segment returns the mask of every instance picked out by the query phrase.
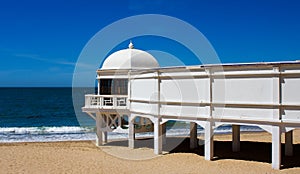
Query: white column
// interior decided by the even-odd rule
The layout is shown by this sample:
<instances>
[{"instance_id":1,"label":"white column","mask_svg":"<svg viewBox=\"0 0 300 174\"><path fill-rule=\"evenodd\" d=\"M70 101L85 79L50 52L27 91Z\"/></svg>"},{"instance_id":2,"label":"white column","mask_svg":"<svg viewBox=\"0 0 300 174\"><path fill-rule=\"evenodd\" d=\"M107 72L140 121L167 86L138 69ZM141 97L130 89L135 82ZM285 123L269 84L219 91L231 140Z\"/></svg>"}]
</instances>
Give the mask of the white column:
<instances>
[{"instance_id":1,"label":"white column","mask_svg":"<svg viewBox=\"0 0 300 174\"><path fill-rule=\"evenodd\" d=\"M205 160L211 160L213 157L213 128L212 123L211 121L207 121L205 125L205 136L204 134L205 138Z\"/></svg>"},{"instance_id":2,"label":"white column","mask_svg":"<svg viewBox=\"0 0 300 174\"><path fill-rule=\"evenodd\" d=\"M165 145L166 143L166 123L164 123L160 126L162 126L162 144Z\"/></svg>"},{"instance_id":3,"label":"white column","mask_svg":"<svg viewBox=\"0 0 300 174\"><path fill-rule=\"evenodd\" d=\"M101 130L102 122L102 117L101 113L96 113L96 146L99 146L103 145L103 134Z\"/></svg>"},{"instance_id":4,"label":"white column","mask_svg":"<svg viewBox=\"0 0 300 174\"><path fill-rule=\"evenodd\" d=\"M160 119L159 118L155 118L154 127L154 153L158 155L158 154L162 154L162 127L160 123Z\"/></svg>"},{"instance_id":5,"label":"white column","mask_svg":"<svg viewBox=\"0 0 300 174\"><path fill-rule=\"evenodd\" d=\"M198 139L197 138L197 124L194 122L190 122L190 149L194 149L197 148Z\"/></svg>"},{"instance_id":6,"label":"white column","mask_svg":"<svg viewBox=\"0 0 300 174\"><path fill-rule=\"evenodd\" d=\"M97 94L100 95L100 79L98 79L98 83Z\"/></svg>"},{"instance_id":7,"label":"white column","mask_svg":"<svg viewBox=\"0 0 300 174\"><path fill-rule=\"evenodd\" d=\"M240 151L240 126L238 125L232 125L232 150L233 152L237 152Z\"/></svg>"},{"instance_id":8,"label":"white column","mask_svg":"<svg viewBox=\"0 0 300 174\"><path fill-rule=\"evenodd\" d=\"M133 116L129 116L128 120L129 122L129 131L128 144L129 148L134 148L135 134L134 122L134 118L131 117Z\"/></svg>"},{"instance_id":9,"label":"white column","mask_svg":"<svg viewBox=\"0 0 300 174\"><path fill-rule=\"evenodd\" d=\"M100 120L101 128L102 129L107 127L107 119L109 119L105 116L103 116L105 117L101 116L101 122ZM107 143L107 131L102 131L102 140L103 144L106 143Z\"/></svg>"},{"instance_id":10,"label":"white column","mask_svg":"<svg viewBox=\"0 0 300 174\"><path fill-rule=\"evenodd\" d=\"M280 169L281 161L281 130L280 126L272 126L272 168L275 169Z\"/></svg>"},{"instance_id":11,"label":"white column","mask_svg":"<svg viewBox=\"0 0 300 174\"><path fill-rule=\"evenodd\" d=\"M288 156L293 156L293 130L290 131L285 133L285 155Z\"/></svg>"},{"instance_id":12,"label":"white column","mask_svg":"<svg viewBox=\"0 0 300 174\"><path fill-rule=\"evenodd\" d=\"M158 154L162 154L162 137L163 139L162 132L162 125L160 124L161 120L160 115L160 107L161 107L160 103L161 87L160 85L161 81L159 71L157 71L157 102L158 100L157 109L157 114L155 119L154 120L154 153L158 155Z\"/></svg>"}]
</instances>

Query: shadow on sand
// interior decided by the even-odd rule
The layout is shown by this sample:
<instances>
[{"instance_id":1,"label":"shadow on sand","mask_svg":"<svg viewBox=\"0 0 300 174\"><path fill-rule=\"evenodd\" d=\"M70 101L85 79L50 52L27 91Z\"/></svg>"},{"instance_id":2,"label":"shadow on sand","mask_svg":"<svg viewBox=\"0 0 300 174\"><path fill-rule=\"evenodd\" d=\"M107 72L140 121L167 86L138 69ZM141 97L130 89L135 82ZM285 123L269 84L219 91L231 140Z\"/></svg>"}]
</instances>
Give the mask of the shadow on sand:
<instances>
[{"instance_id":1,"label":"shadow on sand","mask_svg":"<svg viewBox=\"0 0 300 174\"><path fill-rule=\"evenodd\" d=\"M214 141L214 160L233 159L251 161L263 162L267 163L271 163L271 143L259 142L241 141L240 148L241 148L239 152L232 152L232 145L231 141ZM170 153L194 153L204 157L204 144L195 149L189 149L189 138L168 137L165 144L163 146L163 151ZM282 144L282 169L296 167L300 167L300 144L294 144L293 147L294 151L293 156L289 157L284 155L284 144ZM135 148L153 148L153 138L144 138L142 139L137 139L135 142ZM117 141L109 142L104 146L119 146L128 147L128 141L126 140L121 141Z\"/></svg>"}]
</instances>

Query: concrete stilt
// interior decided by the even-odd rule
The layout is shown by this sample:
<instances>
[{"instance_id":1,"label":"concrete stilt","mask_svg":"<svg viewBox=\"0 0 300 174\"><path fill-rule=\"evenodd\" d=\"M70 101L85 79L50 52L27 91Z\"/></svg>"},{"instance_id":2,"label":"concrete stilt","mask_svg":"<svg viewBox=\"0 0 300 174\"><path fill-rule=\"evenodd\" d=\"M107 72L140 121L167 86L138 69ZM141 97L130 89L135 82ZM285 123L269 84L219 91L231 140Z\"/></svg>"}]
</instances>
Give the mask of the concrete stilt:
<instances>
[{"instance_id":1,"label":"concrete stilt","mask_svg":"<svg viewBox=\"0 0 300 174\"><path fill-rule=\"evenodd\" d=\"M197 138L197 124L194 122L190 122L190 148L193 149L197 148L198 139Z\"/></svg>"},{"instance_id":2,"label":"concrete stilt","mask_svg":"<svg viewBox=\"0 0 300 174\"><path fill-rule=\"evenodd\" d=\"M135 144L135 132L134 123L134 119L130 118L129 119L129 129L128 127L129 131L128 144L129 148L134 148Z\"/></svg>"},{"instance_id":3,"label":"concrete stilt","mask_svg":"<svg viewBox=\"0 0 300 174\"><path fill-rule=\"evenodd\" d=\"M102 123L102 115L99 113L97 113L96 116L96 146L102 146L103 144L103 132L101 131Z\"/></svg>"},{"instance_id":4,"label":"concrete stilt","mask_svg":"<svg viewBox=\"0 0 300 174\"><path fill-rule=\"evenodd\" d=\"M285 133L285 155L288 156L293 156L293 130L290 131Z\"/></svg>"},{"instance_id":5,"label":"concrete stilt","mask_svg":"<svg viewBox=\"0 0 300 174\"><path fill-rule=\"evenodd\" d=\"M238 125L232 125L232 150L233 152L237 152L240 151L240 126Z\"/></svg>"},{"instance_id":6,"label":"concrete stilt","mask_svg":"<svg viewBox=\"0 0 300 174\"><path fill-rule=\"evenodd\" d=\"M156 118L154 124L154 153L158 155L158 154L162 154L162 125L160 123L160 119L158 118Z\"/></svg>"},{"instance_id":7,"label":"concrete stilt","mask_svg":"<svg viewBox=\"0 0 300 174\"><path fill-rule=\"evenodd\" d=\"M272 126L272 168L275 169L280 169L281 163L281 130L280 126Z\"/></svg>"},{"instance_id":8,"label":"concrete stilt","mask_svg":"<svg viewBox=\"0 0 300 174\"><path fill-rule=\"evenodd\" d=\"M212 123L211 121L207 121L205 125L205 136L204 134L205 138L205 160L211 160L213 157L214 152L213 151L213 128Z\"/></svg>"},{"instance_id":9,"label":"concrete stilt","mask_svg":"<svg viewBox=\"0 0 300 174\"><path fill-rule=\"evenodd\" d=\"M162 127L162 144L165 145L166 143L166 123L165 123L161 125Z\"/></svg>"}]
</instances>

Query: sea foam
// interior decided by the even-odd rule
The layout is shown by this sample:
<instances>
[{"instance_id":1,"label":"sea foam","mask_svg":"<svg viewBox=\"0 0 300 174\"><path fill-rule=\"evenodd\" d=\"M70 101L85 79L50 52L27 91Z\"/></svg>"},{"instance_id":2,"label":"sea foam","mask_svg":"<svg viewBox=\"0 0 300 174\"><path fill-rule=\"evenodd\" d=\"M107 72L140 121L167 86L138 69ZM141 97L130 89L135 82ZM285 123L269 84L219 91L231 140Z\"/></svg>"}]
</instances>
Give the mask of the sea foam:
<instances>
[{"instance_id":1,"label":"sea foam","mask_svg":"<svg viewBox=\"0 0 300 174\"><path fill-rule=\"evenodd\" d=\"M7 142L43 142L64 141L72 141L91 140L95 140L96 135L94 127L65 126L60 127L14 127L0 128L0 142L4 143ZM174 136L189 136L189 129L185 128L174 128L170 127L172 128L167 128L167 132L166 135L171 137ZM124 139L128 138L128 131L123 129L116 130L116 131L108 133L108 139L111 140ZM231 132L231 126L222 126L213 131L217 134L223 134ZM263 130L257 127L247 126L241 126L241 132L256 132ZM135 137L153 137L153 132L146 132L144 133L137 133ZM204 133L202 128L198 127L197 131L199 136Z\"/></svg>"}]
</instances>

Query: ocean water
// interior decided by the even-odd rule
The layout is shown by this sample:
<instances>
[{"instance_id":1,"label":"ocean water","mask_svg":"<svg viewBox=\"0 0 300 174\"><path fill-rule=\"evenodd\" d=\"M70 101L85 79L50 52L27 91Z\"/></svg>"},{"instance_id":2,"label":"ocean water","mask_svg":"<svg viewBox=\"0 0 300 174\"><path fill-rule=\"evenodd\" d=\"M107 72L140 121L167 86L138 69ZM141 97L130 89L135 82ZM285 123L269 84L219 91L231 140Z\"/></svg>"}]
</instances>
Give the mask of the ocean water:
<instances>
[{"instance_id":1,"label":"ocean water","mask_svg":"<svg viewBox=\"0 0 300 174\"><path fill-rule=\"evenodd\" d=\"M81 88L75 89L74 102L72 98L72 88L0 88L0 142L37 142L62 141L95 140L95 124L94 120L84 113L81 112L81 108L84 104L84 94L93 92L95 89L87 89ZM185 136L189 134L189 127L187 123L175 124L171 122L167 126L167 136ZM126 130L120 131L117 130L108 134L108 139L123 139L128 137ZM226 133L231 132L231 126L228 125L217 128L216 133ZM262 131L259 127L242 126L240 131ZM153 133L141 133L136 136L138 137L147 136L153 136ZM198 126L198 132L199 134L203 133L203 129Z\"/></svg>"}]
</instances>

